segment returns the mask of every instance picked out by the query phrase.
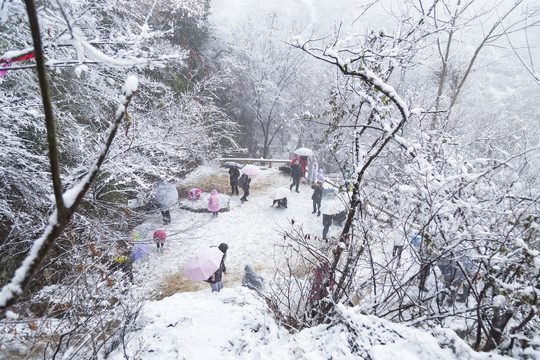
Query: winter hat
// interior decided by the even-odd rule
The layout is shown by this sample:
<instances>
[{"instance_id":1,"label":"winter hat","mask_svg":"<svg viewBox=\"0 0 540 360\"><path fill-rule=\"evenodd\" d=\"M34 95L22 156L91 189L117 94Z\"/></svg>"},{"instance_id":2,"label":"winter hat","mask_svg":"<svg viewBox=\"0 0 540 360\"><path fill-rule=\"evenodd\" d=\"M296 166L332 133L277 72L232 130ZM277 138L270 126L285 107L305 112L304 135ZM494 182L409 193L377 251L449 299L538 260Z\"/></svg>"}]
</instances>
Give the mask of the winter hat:
<instances>
[{"instance_id":1,"label":"winter hat","mask_svg":"<svg viewBox=\"0 0 540 360\"><path fill-rule=\"evenodd\" d=\"M222 243L218 246L219 250L221 250L224 254L226 253L228 249L228 245L226 243Z\"/></svg>"},{"instance_id":2,"label":"winter hat","mask_svg":"<svg viewBox=\"0 0 540 360\"><path fill-rule=\"evenodd\" d=\"M211 195L217 195L218 193L216 189L214 189L211 191Z\"/></svg>"}]
</instances>

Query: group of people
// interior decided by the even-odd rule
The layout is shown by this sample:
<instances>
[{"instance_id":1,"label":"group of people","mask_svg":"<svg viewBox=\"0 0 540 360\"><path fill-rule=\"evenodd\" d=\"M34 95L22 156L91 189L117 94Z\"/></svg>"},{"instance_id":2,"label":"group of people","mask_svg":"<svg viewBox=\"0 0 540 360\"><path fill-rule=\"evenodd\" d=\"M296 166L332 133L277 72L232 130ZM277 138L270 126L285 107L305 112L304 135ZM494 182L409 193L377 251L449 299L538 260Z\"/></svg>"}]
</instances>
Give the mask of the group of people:
<instances>
[{"instance_id":1,"label":"group of people","mask_svg":"<svg viewBox=\"0 0 540 360\"><path fill-rule=\"evenodd\" d=\"M467 301L471 288L471 284L478 279L478 274L474 274L473 264L469 257L464 256L458 258L443 257L421 264L418 274L420 293L427 292L426 283L433 266L437 266L440 271L443 286L437 297L437 302L442 303L446 298L448 303ZM309 170L312 193L311 197L313 208L312 214L321 215L321 204L323 196L324 172L316 166L312 166ZM230 177L231 195L239 195L239 187L243 190L242 203L248 200L250 184L251 180L249 176L240 172L237 166L232 165L228 172ZM223 254L219 267L206 281L210 284L212 292L219 292L223 287L223 278L226 274L226 268L225 263L228 247L227 243L221 243L218 247ZM298 194L301 177L306 177L307 157L302 156L294 158L291 165L292 184L290 184L289 190L294 189ZM264 287L264 281L262 277L254 272L250 265L246 265L242 285L251 289L260 290ZM346 211L336 214L323 214L322 219L323 226L322 239L326 239L330 227L335 221L339 226L346 217ZM110 268L111 271L122 270L132 279L132 266L133 260L126 256L116 256ZM310 299L315 299L318 294L320 285L328 272L328 264L326 263L316 268L314 286L310 294ZM216 218L220 209L219 195L217 190L212 189L208 202L208 209ZM162 252L167 234L162 230L156 230L152 236L159 252ZM392 257L396 259L399 266L403 245L393 246ZM287 196L273 200L272 206L277 204L277 208L287 208ZM414 233L411 244L417 246L421 243L422 236ZM162 210L164 224L170 223L170 215L168 210ZM317 170L317 176L311 173ZM461 293L457 292L462 289Z\"/></svg>"},{"instance_id":2,"label":"group of people","mask_svg":"<svg viewBox=\"0 0 540 360\"><path fill-rule=\"evenodd\" d=\"M239 195L239 188L243 189L243 195L240 199L242 203L248 200L251 178L245 174L241 174L237 166L233 164L228 171L231 189L231 195ZM228 248L227 244L223 243L217 246L224 254L219 267L206 281L211 285L212 292L219 292L223 287L223 277L226 273L225 261ZM324 174L322 169L318 169L316 177L311 186L313 193L311 197L313 204L313 214L321 215L321 205L323 194ZM304 156L299 156L292 160L291 169L291 175L294 181L290 186L290 191L294 187L299 194L300 179L306 176L306 169L308 162L308 158ZM254 272L251 266L245 265L245 274L242 280L242 285L252 289L262 289L264 282L262 277ZM213 216L217 216L220 206L217 189L213 189L208 200L208 210L213 213ZM325 238L333 218L331 215L323 215L323 238ZM273 200L272 206L277 205L278 208L287 208L287 197L277 199ZM330 224L327 224L327 218L330 219Z\"/></svg>"},{"instance_id":3,"label":"group of people","mask_svg":"<svg viewBox=\"0 0 540 360\"><path fill-rule=\"evenodd\" d=\"M297 156L292 160L291 165L291 176L293 181L289 188L292 192L292 188L294 187L296 192L299 192L300 178L306 178L306 170L308 162L308 157L304 156ZM319 182L322 184L324 183L324 179L323 170L318 168L317 162L311 162L312 166L310 172L308 172L309 177L308 181L315 183Z\"/></svg>"},{"instance_id":4,"label":"group of people","mask_svg":"<svg viewBox=\"0 0 540 360\"><path fill-rule=\"evenodd\" d=\"M233 165L228 171L230 180L231 191L231 195L239 195L239 186L243 191L243 195L240 199L242 203L248 200L251 178L245 174L241 174L237 166ZM217 189L213 189L209 198L208 205L207 209L212 213L214 217L217 217L220 209L220 205L218 193Z\"/></svg>"},{"instance_id":5,"label":"group of people","mask_svg":"<svg viewBox=\"0 0 540 360\"><path fill-rule=\"evenodd\" d=\"M249 192L251 179L248 175L244 174L240 175L240 171L236 165L232 165L228 172L230 179L231 195L239 195L238 186L243 190L243 195L240 199L242 203L248 201L247 196L249 196Z\"/></svg>"},{"instance_id":6,"label":"group of people","mask_svg":"<svg viewBox=\"0 0 540 360\"><path fill-rule=\"evenodd\" d=\"M311 197L313 205L313 209L312 214L317 214L317 216L321 216L321 206L324 190L323 186L324 184L324 174L323 169L318 167L316 162L312 162L311 172L314 172L317 168L317 174L310 174L311 182L312 182L311 189L313 189L313 193ZM306 175L307 156L299 156L294 158L291 165L291 176L293 181L289 188L290 191L294 187L296 192L299 193L299 189L300 179ZM329 229L333 222L340 224L344 219L343 217L346 215L346 210L337 214L323 214L323 227L322 238L326 239ZM285 205L288 199L284 198Z\"/></svg>"},{"instance_id":7,"label":"group of people","mask_svg":"<svg viewBox=\"0 0 540 360\"><path fill-rule=\"evenodd\" d=\"M133 247L129 253L129 251L122 255L119 254L112 257L108 267L108 271L107 276L109 276L115 272L120 271L132 281L133 281L133 262L146 253L146 250L141 247ZM167 236L166 232L162 230L155 230L152 237L155 244L156 244L158 252L163 252L164 244L166 240ZM133 236L133 240L128 243L132 246L136 243L135 242L143 239L139 238L140 234L138 234Z\"/></svg>"},{"instance_id":8,"label":"group of people","mask_svg":"<svg viewBox=\"0 0 540 360\"><path fill-rule=\"evenodd\" d=\"M412 237L411 245L416 249L421 260L420 268L417 277L419 281L419 294L426 293L430 290L427 287L429 275L433 272L434 265L439 269L441 276L442 287L439 292L436 300L441 306L445 300L448 305L454 304L454 302L465 303L469 296L472 285L481 279L481 275L475 268L470 256L463 250L436 256L426 251L422 235L414 233ZM402 247L400 245L398 251L392 251L397 256L398 262L401 255Z\"/></svg>"}]
</instances>

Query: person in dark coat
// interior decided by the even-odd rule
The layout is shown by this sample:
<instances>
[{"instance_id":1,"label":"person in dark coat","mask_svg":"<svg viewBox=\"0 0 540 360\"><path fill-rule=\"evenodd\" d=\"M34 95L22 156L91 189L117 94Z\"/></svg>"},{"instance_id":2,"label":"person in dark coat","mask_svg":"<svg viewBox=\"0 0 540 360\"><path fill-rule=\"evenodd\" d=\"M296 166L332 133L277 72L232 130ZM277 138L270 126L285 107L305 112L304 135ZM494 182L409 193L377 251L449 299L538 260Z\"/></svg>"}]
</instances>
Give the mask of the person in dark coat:
<instances>
[{"instance_id":1,"label":"person in dark coat","mask_svg":"<svg viewBox=\"0 0 540 360\"><path fill-rule=\"evenodd\" d=\"M466 256L465 256L458 260L449 258L445 258L437 260L437 265L441 272L442 276L443 288L438 297L439 304L443 302L448 292L450 296L449 303L453 303L457 299L458 302L464 302L467 300L470 290L470 284L465 280L467 276L471 276L473 272L473 262ZM459 286L462 285L463 293L458 295Z\"/></svg>"},{"instance_id":2,"label":"person in dark coat","mask_svg":"<svg viewBox=\"0 0 540 360\"><path fill-rule=\"evenodd\" d=\"M277 202L277 207L280 208L280 207L287 208L287 203L288 201L286 197L285 197L281 199L277 199L273 200L273 202L271 206L274 206Z\"/></svg>"},{"instance_id":3,"label":"person in dark coat","mask_svg":"<svg viewBox=\"0 0 540 360\"><path fill-rule=\"evenodd\" d=\"M163 220L163 224L166 225L170 224L171 220L170 210L168 209L164 210L161 211L161 212Z\"/></svg>"},{"instance_id":4,"label":"person in dark coat","mask_svg":"<svg viewBox=\"0 0 540 360\"><path fill-rule=\"evenodd\" d=\"M300 178L302 175L302 168L300 164L299 163L299 158L298 160L297 158L291 166L291 175L293 179L293 183L290 186L290 191L295 185L296 187L295 191L299 194L299 190L298 190L300 182Z\"/></svg>"},{"instance_id":5,"label":"person in dark coat","mask_svg":"<svg viewBox=\"0 0 540 360\"><path fill-rule=\"evenodd\" d=\"M332 215L327 214L323 214L323 219L322 217L323 225L323 229L322 238L325 239L326 239L327 234L332 223L333 217Z\"/></svg>"},{"instance_id":6,"label":"person in dark coat","mask_svg":"<svg viewBox=\"0 0 540 360\"><path fill-rule=\"evenodd\" d=\"M242 174L242 175L239 180L239 185L242 189L244 194L243 195L240 199L243 204L244 201L248 201L247 196L249 196L249 192L251 179L246 174Z\"/></svg>"},{"instance_id":7,"label":"person in dark coat","mask_svg":"<svg viewBox=\"0 0 540 360\"><path fill-rule=\"evenodd\" d=\"M313 214L317 212L317 216L320 216L321 212L320 210L323 193L323 188L321 182L317 182L313 184L312 183L311 187L314 191L311 198L313 201L313 210L312 212Z\"/></svg>"},{"instance_id":8,"label":"person in dark coat","mask_svg":"<svg viewBox=\"0 0 540 360\"><path fill-rule=\"evenodd\" d=\"M339 226L342 226L343 221L345 221L347 217L347 210L345 210L333 216L334 225L335 224Z\"/></svg>"},{"instance_id":9,"label":"person in dark coat","mask_svg":"<svg viewBox=\"0 0 540 360\"><path fill-rule=\"evenodd\" d=\"M206 281L211 285L212 292L219 292L223 287L222 277L224 273L226 276L226 270L225 261L227 253L228 247L227 243L221 243L218 247L220 251L224 254L219 267Z\"/></svg>"},{"instance_id":10,"label":"person in dark coat","mask_svg":"<svg viewBox=\"0 0 540 360\"><path fill-rule=\"evenodd\" d=\"M232 191L231 194L234 195L234 194L239 195L238 184L240 173L237 167L238 166L232 166L229 170L228 172L230 176L230 183Z\"/></svg>"}]
</instances>

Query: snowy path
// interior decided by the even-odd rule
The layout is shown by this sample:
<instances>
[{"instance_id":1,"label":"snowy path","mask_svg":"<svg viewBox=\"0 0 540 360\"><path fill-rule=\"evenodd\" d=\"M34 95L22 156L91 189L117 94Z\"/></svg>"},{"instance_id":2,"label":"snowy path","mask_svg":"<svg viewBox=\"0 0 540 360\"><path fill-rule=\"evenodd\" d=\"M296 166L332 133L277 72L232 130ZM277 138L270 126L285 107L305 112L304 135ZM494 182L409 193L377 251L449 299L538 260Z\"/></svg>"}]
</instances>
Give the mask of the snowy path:
<instances>
[{"instance_id":1,"label":"snowy path","mask_svg":"<svg viewBox=\"0 0 540 360\"><path fill-rule=\"evenodd\" d=\"M322 217L312 213L312 190L308 184L301 184L299 193L292 191L288 197L288 209L271 208L272 201L267 194L272 190L279 187L288 188L291 179L276 168L263 170L260 175L252 177L249 201L242 204L239 199L243 193L240 189L240 196L230 196L230 212L221 212L217 218L212 218L211 213L196 213L185 210L175 209L171 211L172 223L163 227L159 213L153 216L150 222L153 229L165 230L168 236L164 253L158 253L155 248L151 247L148 255L134 263L135 284L143 286L153 294L153 298L161 298L178 292L195 291L210 287L205 282L193 283L183 276L182 271L190 258L199 251L212 245L218 245L223 242L229 245L226 263L228 271L224 281L224 287L239 285L244 274L244 265L251 265L254 270L267 278L274 276L274 244L281 240L280 232L288 227L291 219L303 225L304 230L314 235L321 236L322 230ZM223 194L230 194L227 169L215 166L202 168L183 181L190 184L208 183L208 179L216 179L213 185ZM339 232L340 228L332 226L329 235ZM207 199L201 200L205 205Z\"/></svg>"}]
</instances>

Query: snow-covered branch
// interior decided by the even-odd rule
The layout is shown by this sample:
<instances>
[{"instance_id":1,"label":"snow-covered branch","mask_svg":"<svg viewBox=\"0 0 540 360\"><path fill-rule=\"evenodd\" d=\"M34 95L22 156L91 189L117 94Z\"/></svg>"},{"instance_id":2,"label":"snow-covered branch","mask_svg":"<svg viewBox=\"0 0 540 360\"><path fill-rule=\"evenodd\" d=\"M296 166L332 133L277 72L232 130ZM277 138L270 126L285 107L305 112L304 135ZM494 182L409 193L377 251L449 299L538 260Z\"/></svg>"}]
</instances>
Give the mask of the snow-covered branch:
<instances>
[{"instance_id":1,"label":"snow-covered branch","mask_svg":"<svg viewBox=\"0 0 540 360\"><path fill-rule=\"evenodd\" d=\"M57 208L50 217L48 226L42 235L34 241L29 253L8 284L4 286L0 292L0 314L3 315L9 306L13 305L21 295L23 291L46 254L65 228L74 212L76 211L83 198L97 175L111 145L115 137L119 126L123 118L128 105L134 93L137 89L138 83L136 77L130 76L126 81L120 103L116 111L114 123L113 121L107 135L101 151L87 175L82 179L80 183L73 187L62 195L62 204L65 205L65 210L61 213Z\"/></svg>"}]
</instances>

